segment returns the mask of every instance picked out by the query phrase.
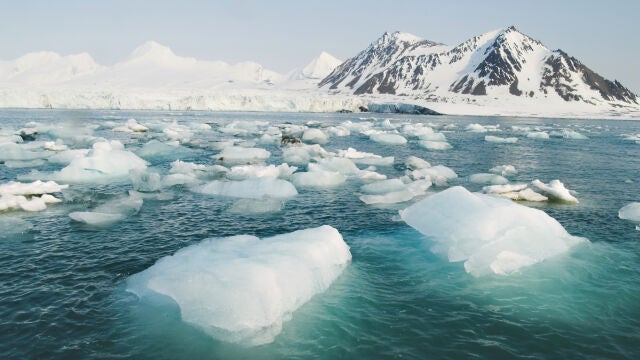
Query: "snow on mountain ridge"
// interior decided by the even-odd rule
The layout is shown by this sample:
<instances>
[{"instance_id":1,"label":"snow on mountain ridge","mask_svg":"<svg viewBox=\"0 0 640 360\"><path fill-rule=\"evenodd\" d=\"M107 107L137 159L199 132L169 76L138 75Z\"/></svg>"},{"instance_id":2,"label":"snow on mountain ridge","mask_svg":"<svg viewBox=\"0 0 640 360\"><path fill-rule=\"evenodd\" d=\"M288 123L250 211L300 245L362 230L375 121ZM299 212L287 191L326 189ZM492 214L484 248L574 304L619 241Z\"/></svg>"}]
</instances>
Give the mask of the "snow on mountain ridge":
<instances>
[{"instance_id":1,"label":"snow on mountain ridge","mask_svg":"<svg viewBox=\"0 0 640 360\"><path fill-rule=\"evenodd\" d=\"M413 37L403 42L406 37L385 33L367 48L348 60L320 82L319 87L355 95L374 94L386 94L447 101L452 98L459 98L465 101L475 101L474 96L488 96L498 97L521 96L539 101L551 97L559 97L566 101L581 101L594 104L610 101L637 104L637 97L617 81L612 82L603 78L575 59L556 51L551 51L540 42L524 34L514 27L510 26L473 37L454 47L450 47Z\"/></svg>"}]
</instances>

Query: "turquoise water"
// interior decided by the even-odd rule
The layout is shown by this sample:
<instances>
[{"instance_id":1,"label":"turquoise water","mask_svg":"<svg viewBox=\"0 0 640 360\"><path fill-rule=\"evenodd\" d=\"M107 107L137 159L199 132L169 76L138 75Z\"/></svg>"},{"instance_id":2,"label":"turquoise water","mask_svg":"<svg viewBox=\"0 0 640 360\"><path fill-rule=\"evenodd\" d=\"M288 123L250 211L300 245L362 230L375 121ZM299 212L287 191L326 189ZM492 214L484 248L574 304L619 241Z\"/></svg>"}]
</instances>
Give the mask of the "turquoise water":
<instances>
[{"instance_id":1,"label":"turquoise water","mask_svg":"<svg viewBox=\"0 0 640 360\"><path fill-rule=\"evenodd\" d=\"M343 186L324 190L299 189L299 196L287 201L283 211L267 215L240 215L226 212L233 200L194 193L182 187L171 188L172 199L146 200L140 212L110 227L98 228L71 222L68 213L92 207L131 189L131 184L73 185L65 194L65 202L38 213L0 213L0 220L27 222L32 227L14 234L6 229L0 238L0 358L266 358L542 358L638 358L640 354L640 233L632 223L617 218L617 210L631 201L640 201L640 145L623 139L622 134L640 134L640 122L519 118L389 116L393 122L423 122L441 126L455 124L456 128L446 134L454 149L438 152L421 148L413 138L404 146L380 145L355 132L347 137L333 137L324 147L329 151L351 148L397 158L393 167L378 167L378 171L394 178L404 175L403 160L411 154L453 168L461 178L451 182L477 191L482 186L466 182L466 176L503 164L514 164L519 171L512 182L559 179L578 194L579 205L534 204L559 221L571 234L588 238L590 244L508 276L487 276L475 278L465 272L461 263L452 263L429 252L429 240L402 222L393 218L408 203L385 207L364 205L356 196L361 183L349 181ZM351 249L353 261L332 286L296 311L273 343L249 348L217 341L181 321L177 305L147 306L125 290L127 277L151 266L155 261L206 238L250 233L262 237L327 224L338 229ZM92 135L121 140L131 150L150 140L150 135L130 135L99 126L107 121L123 122L132 117L143 123L211 123L214 128L234 120L261 120L275 124L317 121L326 124L383 120L360 120L363 114L314 114L4 110L0 112L1 130L18 130L30 122L51 123L77 131L96 125ZM504 131L497 136L514 136L510 126L548 126L551 130L572 129L588 136L588 140L561 139L537 140L520 136L516 144L485 143L483 134L464 132L466 124L499 125ZM180 152L149 159L155 169L165 172L173 159L210 164L216 152L204 145L212 133L196 133L193 145ZM14 179L32 169L0 167L0 184ZM260 145L273 153L268 163L281 164L279 147ZM63 166L46 163L36 168L41 171L55 171ZM38 140L50 139L50 134L42 134Z\"/></svg>"}]
</instances>

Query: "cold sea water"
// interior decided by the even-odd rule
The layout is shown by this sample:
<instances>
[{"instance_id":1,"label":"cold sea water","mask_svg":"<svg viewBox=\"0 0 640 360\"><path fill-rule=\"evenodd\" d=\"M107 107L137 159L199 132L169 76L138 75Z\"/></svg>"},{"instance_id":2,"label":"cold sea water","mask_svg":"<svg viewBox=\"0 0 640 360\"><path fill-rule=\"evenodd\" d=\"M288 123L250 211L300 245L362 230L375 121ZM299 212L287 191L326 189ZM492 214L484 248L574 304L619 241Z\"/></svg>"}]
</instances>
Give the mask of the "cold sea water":
<instances>
[{"instance_id":1,"label":"cold sea water","mask_svg":"<svg viewBox=\"0 0 640 360\"><path fill-rule=\"evenodd\" d=\"M68 213L89 210L132 189L132 181L62 183L71 185L56 196L64 201L39 212L2 211L0 219L0 359L49 358L240 359L320 358L324 359L431 358L548 358L553 359L640 358L640 233L634 223L617 218L620 207L640 199L640 145L633 137L640 133L639 121L355 114L164 112L23 110L1 110L0 131L6 138L24 128L40 128L33 141L19 145L30 151L42 151L40 142L60 139L72 149L88 148L100 138L121 141L127 150L136 153L150 140L181 142L175 151L146 152L144 158L153 170L165 176L174 160L210 165L217 163L218 142L230 139L270 151L266 164L282 164L282 148L278 141L259 141L269 125L301 125L322 129L343 124L367 124L368 128L391 132L407 124L424 123L446 135L451 150L430 150L420 146L417 139L405 133L408 143L397 145L377 143L353 126L347 136L331 135L323 149L332 152L351 147L360 151L395 157L392 166L377 166L377 172L394 179L405 175L404 160L411 155L449 167L459 175L447 185L460 185L476 192L483 186L469 181L469 176L499 165L514 165L518 172L508 178L513 184L558 179L574 192L580 203L523 203L542 210L560 222L570 234L589 239L567 252L507 275L471 276L461 264L430 252L432 241L398 219L397 213L419 199L388 205L369 205L360 200L362 181L350 179L338 186L323 188L298 188L298 195L285 201L282 209L262 214L246 214L228 211L236 199L194 192L186 185L163 187L145 198L140 211L108 226L95 226L73 221ZM329 224L339 231L350 248L352 261L326 291L317 294L293 313L273 342L255 346L222 341L181 320L180 308L174 304L152 305L127 290L127 278L152 266L158 260L205 239L244 234L266 237ZM7 161L0 165L0 184L19 179L37 169L42 179L67 165L42 158L25 161ZM113 131L131 118L149 129L145 132ZM518 138L514 144L485 141L486 135ZM537 131L552 134L549 139L528 138L526 134ZM221 131L239 123L253 124L242 131ZM428 194L445 190L446 186L432 186Z\"/></svg>"}]
</instances>

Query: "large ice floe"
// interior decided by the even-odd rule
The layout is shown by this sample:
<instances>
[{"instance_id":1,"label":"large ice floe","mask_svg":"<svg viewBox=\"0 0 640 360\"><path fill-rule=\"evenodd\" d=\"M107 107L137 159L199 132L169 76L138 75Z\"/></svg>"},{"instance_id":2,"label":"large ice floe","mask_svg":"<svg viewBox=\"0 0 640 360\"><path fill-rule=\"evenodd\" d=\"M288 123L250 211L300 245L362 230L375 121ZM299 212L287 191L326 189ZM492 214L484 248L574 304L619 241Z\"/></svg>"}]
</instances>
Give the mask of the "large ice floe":
<instances>
[{"instance_id":1,"label":"large ice floe","mask_svg":"<svg viewBox=\"0 0 640 360\"><path fill-rule=\"evenodd\" d=\"M130 171L135 169L142 170L147 168L147 162L131 152L126 150L121 142L117 140L107 141L96 142L91 149L86 155L77 157L72 159L69 165L59 171L51 173L44 173L34 172L19 177L19 179L33 180L41 178L72 183L99 183L110 182L116 180L128 179Z\"/></svg>"},{"instance_id":2,"label":"large ice floe","mask_svg":"<svg viewBox=\"0 0 640 360\"><path fill-rule=\"evenodd\" d=\"M106 226L123 220L132 215L138 213L143 204L143 198L137 193L133 192L127 196L119 197L108 201L98 206L91 211L84 211L72 212L68 215L72 220L94 226Z\"/></svg>"},{"instance_id":3,"label":"large ice floe","mask_svg":"<svg viewBox=\"0 0 640 360\"><path fill-rule=\"evenodd\" d=\"M265 197L274 198L288 198L296 196L298 193L294 185L286 180L268 177L252 179L238 181L231 181L215 180L202 185L192 187L192 191L204 194L240 198L260 199Z\"/></svg>"},{"instance_id":4,"label":"large ice floe","mask_svg":"<svg viewBox=\"0 0 640 360\"><path fill-rule=\"evenodd\" d=\"M162 258L149 268L127 279L127 290L135 294L144 301L164 296L169 298L179 306L181 319L217 339L252 346L271 342L282 330L283 323L291 318L293 312L317 294L324 292L341 273L351 260L350 250L335 227L325 226L260 239L254 236L244 235L218 239L208 239L180 250L173 255Z\"/></svg>"},{"instance_id":5,"label":"large ice floe","mask_svg":"<svg viewBox=\"0 0 640 360\"><path fill-rule=\"evenodd\" d=\"M506 275L565 252L579 243L587 242L586 239L570 235L561 224L541 210L529 208L506 199L470 192L459 185L428 197L399 212L401 218L408 224L433 241L432 251L447 257L450 262L464 261L464 269L474 276L493 274Z\"/></svg>"},{"instance_id":6,"label":"large ice floe","mask_svg":"<svg viewBox=\"0 0 640 360\"><path fill-rule=\"evenodd\" d=\"M53 181L42 182L38 180L31 183L11 182L0 184L0 211L21 210L31 212L46 210L48 204L53 204L63 202L51 194L60 192L68 187L68 185L60 185Z\"/></svg>"}]
</instances>

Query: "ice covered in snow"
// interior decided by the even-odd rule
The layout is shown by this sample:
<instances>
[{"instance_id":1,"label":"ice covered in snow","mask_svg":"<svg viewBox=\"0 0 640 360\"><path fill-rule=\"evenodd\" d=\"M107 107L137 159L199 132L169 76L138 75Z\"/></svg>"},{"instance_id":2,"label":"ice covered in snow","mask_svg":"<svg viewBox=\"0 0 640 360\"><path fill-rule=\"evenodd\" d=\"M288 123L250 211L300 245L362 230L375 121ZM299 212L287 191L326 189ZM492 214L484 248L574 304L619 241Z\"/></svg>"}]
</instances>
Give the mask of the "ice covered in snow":
<instances>
[{"instance_id":1,"label":"ice covered in snow","mask_svg":"<svg viewBox=\"0 0 640 360\"><path fill-rule=\"evenodd\" d=\"M565 187L563 183L558 180L553 180L548 184L546 184L537 179L530 183L543 194L552 200L563 202L574 203L579 203L578 199L572 195L570 190Z\"/></svg>"},{"instance_id":2,"label":"ice covered in snow","mask_svg":"<svg viewBox=\"0 0 640 360\"><path fill-rule=\"evenodd\" d=\"M220 161L228 163L237 163L266 160L270 157L271 153L265 149L259 148L248 148L236 146L232 147L226 147L215 157Z\"/></svg>"},{"instance_id":3,"label":"ice covered in snow","mask_svg":"<svg viewBox=\"0 0 640 360\"><path fill-rule=\"evenodd\" d=\"M128 196L120 197L110 200L96 207L91 211L84 211L72 212L68 215L72 220L94 226L106 226L123 220L132 215L138 213L143 204L143 198L134 192Z\"/></svg>"},{"instance_id":4,"label":"ice covered in snow","mask_svg":"<svg viewBox=\"0 0 640 360\"><path fill-rule=\"evenodd\" d=\"M239 198L247 198L258 199L266 197L277 198L287 198L296 196L298 194L296 189L293 184L288 181L274 178L265 177L261 178L238 181L229 181L215 180L199 186L194 187L192 190L196 192L205 194Z\"/></svg>"},{"instance_id":5,"label":"ice covered in snow","mask_svg":"<svg viewBox=\"0 0 640 360\"><path fill-rule=\"evenodd\" d=\"M493 274L506 275L566 252L572 247L588 240L570 235L557 221L542 211L517 204L509 200L488 195L472 193L461 187L453 187L426 198L400 212L401 219L434 242L431 248L432 252L446 256L450 262L464 261L464 269L474 276Z\"/></svg>"},{"instance_id":6,"label":"ice covered in snow","mask_svg":"<svg viewBox=\"0 0 640 360\"><path fill-rule=\"evenodd\" d=\"M618 215L620 219L628 220L636 222L640 222L640 202L633 202L631 203L626 205L620 209Z\"/></svg>"},{"instance_id":7,"label":"ice covered in snow","mask_svg":"<svg viewBox=\"0 0 640 360\"><path fill-rule=\"evenodd\" d=\"M169 297L179 307L181 320L196 327L215 339L251 346L271 343L282 330L283 323L288 320L297 309L316 295L325 291L342 272L351 260L349 248L336 228L325 226L303 230L262 239L246 235L217 239L208 239L180 250L173 255L159 259L153 266L127 279L127 290L137 295L143 302L159 295Z\"/></svg>"},{"instance_id":8,"label":"ice covered in snow","mask_svg":"<svg viewBox=\"0 0 640 360\"><path fill-rule=\"evenodd\" d=\"M21 210L30 212L41 211L47 208L45 200L41 197L33 196L29 198L25 196L21 195L4 194L0 194L0 212L5 211L17 210Z\"/></svg>"},{"instance_id":9,"label":"ice covered in snow","mask_svg":"<svg viewBox=\"0 0 640 360\"><path fill-rule=\"evenodd\" d=\"M393 133L374 133L369 136L372 141L382 144L389 145L403 145L407 143L407 140L401 135Z\"/></svg>"},{"instance_id":10,"label":"ice covered in snow","mask_svg":"<svg viewBox=\"0 0 640 360\"><path fill-rule=\"evenodd\" d=\"M519 139L515 137L507 137L509 138L495 136L491 136L487 135L489 136L485 136L484 140L487 142L500 143L516 143Z\"/></svg>"},{"instance_id":11,"label":"ice covered in snow","mask_svg":"<svg viewBox=\"0 0 640 360\"><path fill-rule=\"evenodd\" d=\"M62 201L50 194L56 193L68 188L68 185L60 185L53 181L43 182L38 180L31 183L9 182L0 185L0 211L14 211L19 210L31 212L46 210L48 204L60 203Z\"/></svg>"},{"instance_id":12,"label":"ice covered in snow","mask_svg":"<svg viewBox=\"0 0 640 360\"><path fill-rule=\"evenodd\" d=\"M302 141L314 144L326 144L329 140L329 136L325 132L320 129L312 128L305 130L302 136Z\"/></svg>"}]
</instances>

